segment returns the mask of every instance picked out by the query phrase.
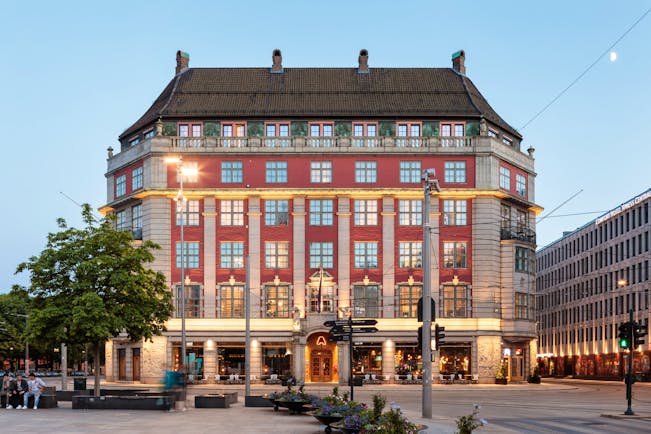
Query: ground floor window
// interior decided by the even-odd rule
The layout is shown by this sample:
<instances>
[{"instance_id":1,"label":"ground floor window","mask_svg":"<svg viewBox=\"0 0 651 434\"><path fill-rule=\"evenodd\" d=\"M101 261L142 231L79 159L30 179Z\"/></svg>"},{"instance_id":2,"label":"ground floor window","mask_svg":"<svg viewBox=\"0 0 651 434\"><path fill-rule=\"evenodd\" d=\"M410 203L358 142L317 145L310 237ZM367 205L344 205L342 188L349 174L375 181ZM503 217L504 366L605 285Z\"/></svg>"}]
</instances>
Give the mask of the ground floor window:
<instances>
[{"instance_id":1,"label":"ground floor window","mask_svg":"<svg viewBox=\"0 0 651 434\"><path fill-rule=\"evenodd\" d=\"M440 365L439 369L441 374L455 374L468 375L472 374L470 361L471 359L471 349L469 343L468 345L448 346L442 346L440 349Z\"/></svg>"},{"instance_id":2,"label":"ground floor window","mask_svg":"<svg viewBox=\"0 0 651 434\"><path fill-rule=\"evenodd\" d=\"M203 378L204 363L203 348L203 342L186 342L186 360L185 365L187 369L187 373L190 380ZM178 370L182 368L181 357L181 342L173 343L173 366L174 370Z\"/></svg>"},{"instance_id":3,"label":"ground floor window","mask_svg":"<svg viewBox=\"0 0 651 434\"><path fill-rule=\"evenodd\" d=\"M356 374L381 374L382 368L382 350L381 345L355 345L353 353L353 373Z\"/></svg>"},{"instance_id":4,"label":"ground floor window","mask_svg":"<svg viewBox=\"0 0 651 434\"><path fill-rule=\"evenodd\" d=\"M266 376L273 375L273 374L285 377L291 375L292 356L285 345L281 346L270 346L263 345L262 351L263 363L263 367L262 374Z\"/></svg>"},{"instance_id":5,"label":"ground floor window","mask_svg":"<svg viewBox=\"0 0 651 434\"><path fill-rule=\"evenodd\" d=\"M422 364L421 349L415 344L411 345L396 345L396 349L394 359L395 372L399 375L418 374L422 368Z\"/></svg>"},{"instance_id":6,"label":"ground floor window","mask_svg":"<svg viewBox=\"0 0 651 434\"><path fill-rule=\"evenodd\" d=\"M218 347L218 371L219 375L231 375L235 374L244 375L245 373L244 367L245 361L245 350L244 346L238 346L234 347Z\"/></svg>"}]
</instances>

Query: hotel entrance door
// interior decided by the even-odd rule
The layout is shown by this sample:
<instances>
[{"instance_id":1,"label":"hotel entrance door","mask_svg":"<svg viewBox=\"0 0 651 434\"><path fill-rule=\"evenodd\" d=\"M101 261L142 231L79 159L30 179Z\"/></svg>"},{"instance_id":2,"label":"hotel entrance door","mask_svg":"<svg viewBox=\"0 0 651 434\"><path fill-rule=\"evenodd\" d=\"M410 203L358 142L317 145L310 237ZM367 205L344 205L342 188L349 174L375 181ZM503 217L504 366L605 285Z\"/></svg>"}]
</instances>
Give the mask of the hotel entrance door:
<instances>
[{"instance_id":1,"label":"hotel entrance door","mask_svg":"<svg viewBox=\"0 0 651 434\"><path fill-rule=\"evenodd\" d=\"M311 364L311 378L312 382L332 382L332 352L325 350L319 350L317 351L312 351L310 356Z\"/></svg>"}]
</instances>

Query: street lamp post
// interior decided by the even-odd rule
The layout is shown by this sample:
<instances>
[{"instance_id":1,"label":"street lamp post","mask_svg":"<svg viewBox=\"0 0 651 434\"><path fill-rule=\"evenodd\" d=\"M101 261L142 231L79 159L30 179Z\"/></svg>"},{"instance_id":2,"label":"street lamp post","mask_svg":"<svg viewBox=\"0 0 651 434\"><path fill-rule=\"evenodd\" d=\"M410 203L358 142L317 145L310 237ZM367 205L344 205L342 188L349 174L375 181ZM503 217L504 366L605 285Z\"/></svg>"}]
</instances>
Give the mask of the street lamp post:
<instances>
[{"instance_id":1,"label":"street lamp post","mask_svg":"<svg viewBox=\"0 0 651 434\"><path fill-rule=\"evenodd\" d=\"M189 168L183 164L182 157L170 157L165 160L168 163L176 163L177 171L177 176L179 180L179 190L175 198L177 219L180 214L180 242L181 246L180 259L181 265L180 270L181 274L180 278L181 284L180 290L181 294L181 366L185 367L186 361L186 330L185 323L186 313L185 300L186 296L185 294L186 278L185 274L186 256L186 248L184 238L184 231L185 221L187 214L187 199L184 195L183 189L184 177L188 175L196 175L197 171L193 168Z\"/></svg>"},{"instance_id":2,"label":"street lamp post","mask_svg":"<svg viewBox=\"0 0 651 434\"><path fill-rule=\"evenodd\" d=\"M435 177L435 169L425 169L422 174L422 180L424 184L423 227L423 291L422 295L423 303L423 322L422 331L423 335L421 352L423 364L422 397L422 417L431 419L432 415L432 391L431 387L432 375L431 344L431 331L432 323L431 300L431 273L430 254L431 234L429 222L430 218L430 199L432 191L440 192L440 187Z\"/></svg>"}]
</instances>

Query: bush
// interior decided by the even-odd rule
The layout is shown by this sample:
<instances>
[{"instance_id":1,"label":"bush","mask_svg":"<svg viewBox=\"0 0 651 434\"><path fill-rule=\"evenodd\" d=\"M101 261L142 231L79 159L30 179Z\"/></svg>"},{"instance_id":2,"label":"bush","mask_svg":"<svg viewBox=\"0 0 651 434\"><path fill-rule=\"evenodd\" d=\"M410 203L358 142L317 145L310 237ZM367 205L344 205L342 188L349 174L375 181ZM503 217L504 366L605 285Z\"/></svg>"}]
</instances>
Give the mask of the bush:
<instances>
[{"instance_id":1,"label":"bush","mask_svg":"<svg viewBox=\"0 0 651 434\"><path fill-rule=\"evenodd\" d=\"M536 367L531 375L529 376L528 381L530 383L536 384L540 384L541 382L541 378L539 373L539 369L540 368Z\"/></svg>"},{"instance_id":2,"label":"bush","mask_svg":"<svg viewBox=\"0 0 651 434\"><path fill-rule=\"evenodd\" d=\"M487 421L483 419L477 417L477 416L481 407L477 404L473 404L473 411L470 415L462 416L456 419L457 431L455 431L455 434L470 434L476 429L482 426L487 425Z\"/></svg>"}]
</instances>

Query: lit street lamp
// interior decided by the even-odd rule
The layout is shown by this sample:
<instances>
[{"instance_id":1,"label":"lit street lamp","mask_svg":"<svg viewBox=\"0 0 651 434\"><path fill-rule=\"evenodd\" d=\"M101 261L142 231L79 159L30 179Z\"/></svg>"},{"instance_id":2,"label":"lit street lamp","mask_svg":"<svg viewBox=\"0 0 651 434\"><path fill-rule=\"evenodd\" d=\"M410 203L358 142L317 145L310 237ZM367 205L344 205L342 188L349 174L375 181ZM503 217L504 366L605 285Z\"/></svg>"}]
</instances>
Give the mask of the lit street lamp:
<instances>
[{"instance_id":1,"label":"lit street lamp","mask_svg":"<svg viewBox=\"0 0 651 434\"><path fill-rule=\"evenodd\" d=\"M182 157L169 157L165 159L166 163L175 163L177 168L177 175L179 182L179 190L175 199L176 205L177 221L180 221L180 237L181 251L180 256L181 268L181 286L180 290L181 294L181 363L185 368L186 360L186 336L185 319L186 315L185 308L185 294L186 278L185 274L186 256L186 246L184 240L184 232L185 220L187 216L187 199L183 193L183 182L185 176L190 176L197 175L198 172L196 168L188 167L183 164ZM189 282L189 275L187 281Z\"/></svg>"}]
</instances>

